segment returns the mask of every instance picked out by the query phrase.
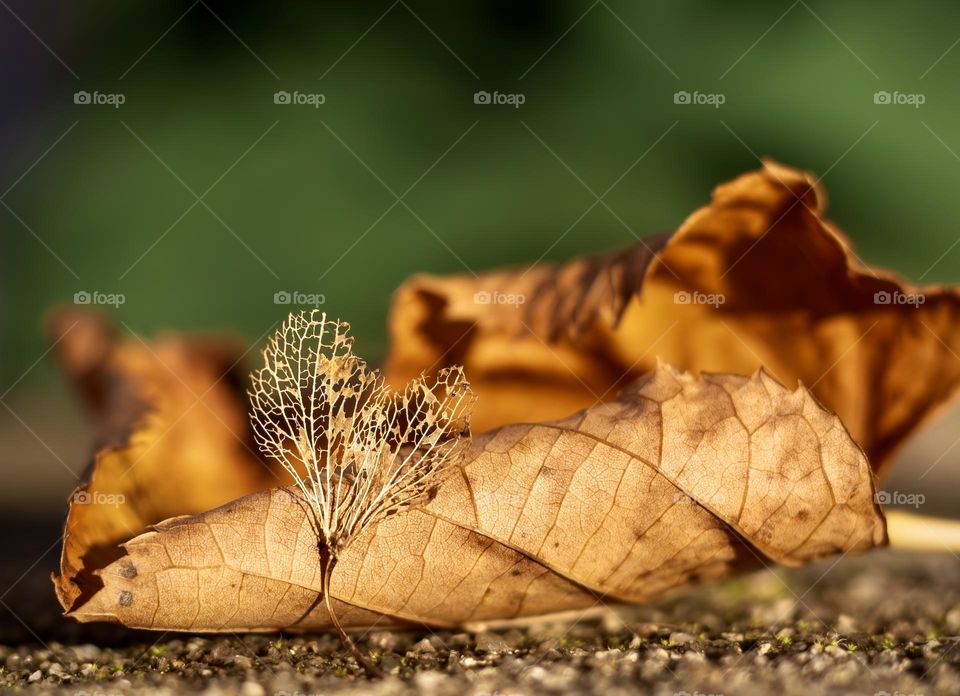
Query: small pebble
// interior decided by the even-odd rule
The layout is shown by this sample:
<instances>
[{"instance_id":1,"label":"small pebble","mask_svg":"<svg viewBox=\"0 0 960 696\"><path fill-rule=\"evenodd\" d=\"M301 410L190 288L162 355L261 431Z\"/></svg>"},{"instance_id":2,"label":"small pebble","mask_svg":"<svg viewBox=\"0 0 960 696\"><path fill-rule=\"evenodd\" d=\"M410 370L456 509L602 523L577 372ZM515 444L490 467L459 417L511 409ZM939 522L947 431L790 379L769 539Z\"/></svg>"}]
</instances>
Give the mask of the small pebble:
<instances>
[{"instance_id":1,"label":"small pebble","mask_svg":"<svg viewBox=\"0 0 960 696\"><path fill-rule=\"evenodd\" d=\"M500 653L505 652L510 649L509 644L499 635L492 633L481 633L476 638L476 646L479 651L490 653Z\"/></svg>"},{"instance_id":2,"label":"small pebble","mask_svg":"<svg viewBox=\"0 0 960 696\"><path fill-rule=\"evenodd\" d=\"M435 648L428 638L425 638L411 646L410 651L416 654L429 653L435 652Z\"/></svg>"},{"instance_id":3,"label":"small pebble","mask_svg":"<svg viewBox=\"0 0 960 696\"><path fill-rule=\"evenodd\" d=\"M266 692L263 686L253 681L245 681L241 687L241 696L265 696Z\"/></svg>"},{"instance_id":4,"label":"small pebble","mask_svg":"<svg viewBox=\"0 0 960 696\"><path fill-rule=\"evenodd\" d=\"M947 612L945 619L945 623L949 633L956 634L960 633L960 606Z\"/></svg>"},{"instance_id":5,"label":"small pebble","mask_svg":"<svg viewBox=\"0 0 960 696\"><path fill-rule=\"evenodd\" d=\"M849 634L858 631L856 621L853 617L846 614L840 614L837 620L837 631L842 634Z\"/></svg>"}]
</instances>

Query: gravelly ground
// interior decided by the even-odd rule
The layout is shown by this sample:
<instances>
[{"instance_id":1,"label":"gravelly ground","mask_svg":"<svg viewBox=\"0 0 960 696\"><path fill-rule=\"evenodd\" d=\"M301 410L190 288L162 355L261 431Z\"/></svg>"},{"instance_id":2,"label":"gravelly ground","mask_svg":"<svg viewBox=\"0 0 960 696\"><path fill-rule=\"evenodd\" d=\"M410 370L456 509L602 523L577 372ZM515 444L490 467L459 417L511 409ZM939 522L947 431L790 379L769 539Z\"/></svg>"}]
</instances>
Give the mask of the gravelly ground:
<instances>
[{"instance_id":1,"label":"gravelly ground","mask_svg":"<svg viewBox=\"0 0 960 696\"><path fill-rule=\"evenodd\" d=\"M373 651L389 677L373 682L362 675L333 636L191 636L131 632L107 626L79 626L58 617L47 579L38 572L29 573L0 603L0 684L9 693L158 694L200 693L257 695L350 693L401 694L417 692L440 695L565 693L742 694L960 694L960 559L950 554L909 554L886 551L859 558L831 559L798 571L766 571L711 587L692 588L649 606L620 610L576 623L554 622L526 628L476 633L441 632L373 633L360 640L362 648Z\"/></svg>"}]
</instances>

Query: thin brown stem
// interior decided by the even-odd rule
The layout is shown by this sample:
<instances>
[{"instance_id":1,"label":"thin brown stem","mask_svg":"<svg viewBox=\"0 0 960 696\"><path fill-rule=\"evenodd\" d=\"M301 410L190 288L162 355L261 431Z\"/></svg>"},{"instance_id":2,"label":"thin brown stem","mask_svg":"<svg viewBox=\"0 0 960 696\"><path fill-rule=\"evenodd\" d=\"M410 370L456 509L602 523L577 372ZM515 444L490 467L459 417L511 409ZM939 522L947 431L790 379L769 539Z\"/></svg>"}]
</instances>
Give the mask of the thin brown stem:
<instances>
[{"instance_id":1,"label":"thin brown stem","mask_svg":"<svg viewBox=\"0 0 960 696\"><path fill-rule=\"evenodd\" d=\"M343 628L336 614L332 605L330 589L330 579L336 560L322 547L320 553L323 578L323 591L325 605L334 628L337 633L361 667L372 677L383 677L384 673L369 660L359 649Z\"/></svg>"}]
</instances>

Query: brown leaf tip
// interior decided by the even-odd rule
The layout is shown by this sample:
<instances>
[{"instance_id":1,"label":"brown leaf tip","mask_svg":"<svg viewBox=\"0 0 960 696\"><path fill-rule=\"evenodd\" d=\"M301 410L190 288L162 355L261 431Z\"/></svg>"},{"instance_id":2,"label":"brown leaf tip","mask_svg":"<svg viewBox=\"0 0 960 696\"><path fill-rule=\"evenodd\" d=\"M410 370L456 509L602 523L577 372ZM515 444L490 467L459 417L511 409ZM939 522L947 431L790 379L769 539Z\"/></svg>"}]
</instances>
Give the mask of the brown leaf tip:
<instances>
[{"instance_id":1,"label":"brown leaf tip","mask_svg":"<svg viewBox=\"0 0 960 696\"><path fill-rule=\"evenodd\" d=\"M731 491L740 485L740 495L730 495L724 504L710 508L776 562L795 564L833 553L859 551L886 543L885 522L874 500L875 481L866 456L835 413L821 405L810 391L799 384L791 390L761 367L749 377L733 374L703 372L698 376L662 362L655 369L621 392L620 401L628 405L644 398L657 403L663 420L661 464L690 478L686 483L697 486L710 477L699 480L684 438L684 428L710 434L708 449L750 452L742 462L746 467L738 484L727 484ZM782 500L772 515L768 509L770 500ZM799 529L804 530L801 544L793 545ZM703 496L693 496L702 504Z\"/></svg>"},{"instance_id":2,"label":"brown leaf tip","mask_svg":"<svg viewBox=\"0 0 960 696\"><path fill-rule=\"evenodd\" d=\"M310 508L318 536L333 557L361 531L382 518L422 503L447 471L461 460L469 438L469 413L475 398L460 366L444 369L430 382L423 376L410 382L402 392L394 391L379 374L353 353L353 338L348 335L349 325L316 310L290 315L263 350L264 367L252 374L251 417L255 438L264 454L278 461L289 471Z\"/></svg>"}]
</instances>

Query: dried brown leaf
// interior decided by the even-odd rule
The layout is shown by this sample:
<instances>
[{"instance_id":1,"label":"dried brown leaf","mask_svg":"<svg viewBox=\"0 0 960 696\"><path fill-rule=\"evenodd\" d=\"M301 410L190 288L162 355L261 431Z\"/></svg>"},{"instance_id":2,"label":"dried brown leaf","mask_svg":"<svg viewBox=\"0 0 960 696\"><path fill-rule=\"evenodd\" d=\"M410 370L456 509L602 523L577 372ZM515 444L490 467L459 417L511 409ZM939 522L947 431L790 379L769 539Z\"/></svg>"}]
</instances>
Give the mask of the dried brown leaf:
<instances>
[{"instance_id":1,"label":"dried brown leaf","mask_svg":"<svg viewBox=\"0 0 960 696\"><path fill-rule=\"evenodd\" d=\"M462 464L426 507L396 514L368 529L343 550L331 584L336 612L346 626L416 623L450 627L472 621L510 619L591 607L599 601L639 602L685 582L722 577L734 570L769 562L798 564L833 553L865 550L885 542L884 520L873 502L873 478L866 459L836 416L821 408L805 389L788 390L762 371L750 378L705 374L699 379L663 365L623 392L620 398L551 423L506 426L475 439ZM104 587L69 613L80 621L109 620L140 628L217 631L327 628L316 534L303 498L293 487L254 494L200 515L169 520L122 545L126 553L98 573Z\"/></svg>"},{"instance_id":2,"label":"dried brown leaf","mask_svg":"<svg viewBox=\"0 0 960 696\"><path fill-rule=\"evenodd\" d=\"M53 580L61 604L67 609L82 602L102 584L92 573L121 555L120 544L170 516L199 513L248 494L290 480L276 475L254 453L241 382L245 377L236 372L243 350L236 342L220 337L183 337L172 334L147 343L135 337L118 338L111 324L96 313L64 309L51 315L48 326L60 360L94 418L100 446L83 484L70 495L61 560L61 574Z\"/></svg>"},{"instance_id":3,"label":"dried brown leaf","mask_svg":"<svg viewBox=\"0 0 960 696\"><path fill-rule=\"evenodd\" d=\"M479 431L513 422L551 420L600 401L614 399L618 390L655 366L658 357L683 369L749 374L762 365L786 385L806 384L826 407L836 412L867 454L875 470L882 473L896 448L927 416L956 395L960 378L960 296L956 288L915 287L887 272L862 265L847 241L824 216L824 195L809 175L771 162L715 189L712 203L692 214L671 237L650 238L619 252L579 259L557 266L550 264L471 275L413 277L396 292L390 319L392 345L384 374L397 386L426 370L462 364L479 397L472 424Z\"/></svg>"}]
</instances>

